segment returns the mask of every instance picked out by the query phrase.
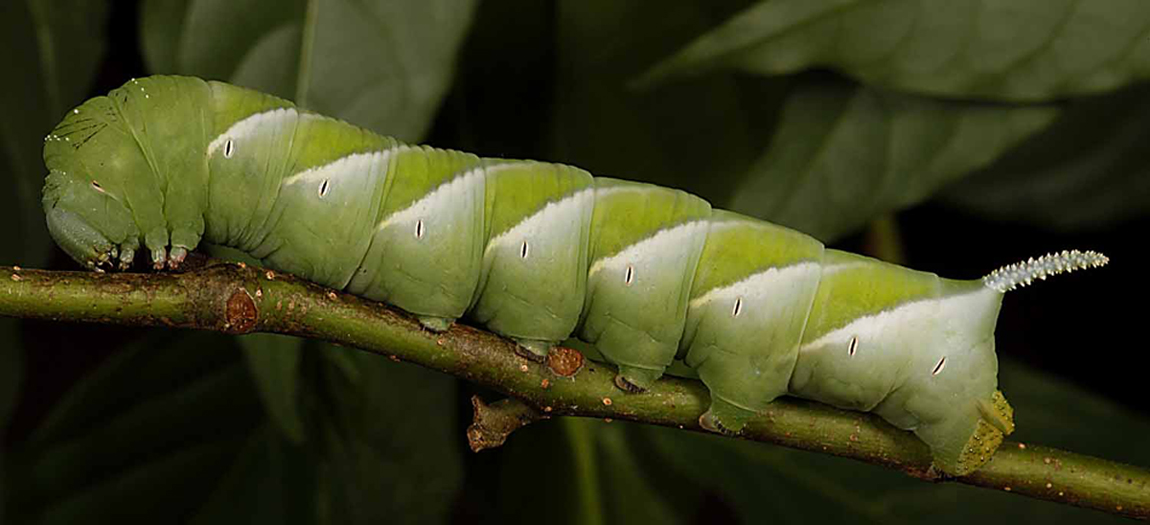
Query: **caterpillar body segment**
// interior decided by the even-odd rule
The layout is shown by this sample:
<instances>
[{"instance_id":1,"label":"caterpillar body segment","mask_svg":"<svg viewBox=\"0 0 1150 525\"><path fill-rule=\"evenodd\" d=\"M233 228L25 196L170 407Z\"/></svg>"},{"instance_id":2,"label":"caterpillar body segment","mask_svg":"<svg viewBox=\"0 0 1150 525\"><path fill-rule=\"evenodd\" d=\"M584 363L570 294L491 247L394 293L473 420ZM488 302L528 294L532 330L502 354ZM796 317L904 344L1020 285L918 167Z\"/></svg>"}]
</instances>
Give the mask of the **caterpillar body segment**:
<instances>
[{"instance_id":1,"label":"caterpillar body segment","mask_svg":"<svg viewBox=\"0 0 1150 525\"><path fill-rule=\"evenodd\" d=\"M1012 426L1010 409L997 389L993 332L1003 293L1014 286L1057 271L1105 263L1095 255L1065 254L1006 269L981 280L955 281L831 249L799 232L723 210L683 191L591 175L577 168L551 163L483 158L461 152L409 145L294 107L290 102L235 86L185 77L148 77L86 102L67 116L45 143L45 161L49 171L42 199L51 233L64 250L87 267L128 266L137 251L146 250L155 266L176 266L201 240L241 249L270 267L408 310L430 329L441 330L464 317L541 354L571 335L596 346L619 370L618 384L637 391L652 385L677 356L696 371L712 393L712 405L700 420L707 428L736 432L779 395L790 394L853 410L873 411L897 427L915 432L931 449L937 468L960 476L985 462Z\"/></svg>"}]
</instances>

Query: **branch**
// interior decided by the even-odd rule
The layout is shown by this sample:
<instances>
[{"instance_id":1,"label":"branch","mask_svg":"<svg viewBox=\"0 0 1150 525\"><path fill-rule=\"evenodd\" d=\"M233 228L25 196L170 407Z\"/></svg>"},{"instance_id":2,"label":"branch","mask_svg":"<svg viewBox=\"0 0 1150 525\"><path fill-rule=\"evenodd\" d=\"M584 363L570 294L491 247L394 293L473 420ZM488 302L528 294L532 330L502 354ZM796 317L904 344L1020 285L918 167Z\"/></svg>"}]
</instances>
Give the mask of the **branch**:
<instances>
[{"instance_id":1,"label":"branch","mask_svg":"<svg viewBox=\"0 0 1150 525\"><path fill-rule=\"evenodd\" d=\"M517 355L514 344L492 333L461 325L439 334L424 330L415 319L395 308L327 289L292 276L246 265L208 261L199 269L180 274L100 274L89 272L57 272L0 267L0 315L51 320L202 329L237 334L264 331L325 340L415 363L494 389L515 398L489 405L477 403L475 423L467 430L473 449L499 445L512 431L539 418L561 415L619 419L699 431L698 418L710 402L706 388L698 381L666 377L642 394L627 394L615 387L613 367L584 360L578 352L561 348L543 365ZM917 478L932 481L955 481L1133 517L1150 517L1150 470L1043 447L1007 441L992 460L972 475L949 479L932 469L929 449L911 434L898 430L871 414L847 411L812 402L786 398L773 402L766 413L753 419L738 437L847 457L900 470Z\"/></svg>"}]
</instances>

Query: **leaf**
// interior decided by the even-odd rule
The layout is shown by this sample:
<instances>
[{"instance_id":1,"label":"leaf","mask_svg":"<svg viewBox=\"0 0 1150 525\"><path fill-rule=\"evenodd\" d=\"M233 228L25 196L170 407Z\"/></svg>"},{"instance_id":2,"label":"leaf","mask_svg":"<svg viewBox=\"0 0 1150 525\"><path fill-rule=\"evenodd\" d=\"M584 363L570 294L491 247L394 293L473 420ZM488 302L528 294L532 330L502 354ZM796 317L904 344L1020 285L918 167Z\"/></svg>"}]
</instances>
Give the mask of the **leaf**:
<instances>
[{"instance_id":1,"label":"leaf","mask_svg":"<svg viewBox=\"0 0 1150 525\"><path fill-rule=\"evenodd\" d=\"M583 434L594 434L593 443L598 449L603 477L602 484L608 498L611 521L615 523L635 523L645 521L666 524L686 522L686 516L680 516L681 509L676 509L669 501L671 491L658 486L653 482L658 479L641 464L633 448L633 444L626 439L625 431L633 427L622 424L609 424L588 420L568 420L573 424L585 425L591 431ZM572 434L572 439L579 437Z\"/></svg>"},{"instance_id":2,"label":"leaf","mask_svg":"<svg viewBox=\"0 0 1150 525\"><path fill-rule=\"evenodd\" d=\"M304 425L299 408L299 388L301 357L304 340L299 338L274 334L259 333L240 337L239 341L262 400L275 424L288 440L298 445L305 440Z\"/></svg>"},{"instance_id":3,"label":"leaf","mask_svg":"<svg viewBox=\"0 0 1150 525\"><path fill-rule=\"evenodd\" d=\"M737 79L735 75L718 75L642 92L628 89L627 82L636 72L674 49L742 5L742 1L702 2L663 2L648 0L569 0L558 3L554 68L555 80L549 150L540 155L543 159L576 164L594 174L637 180L686 189L717 203L728 196L732 180L757 154L785 88L783 80ZM480 122L498 125L496 118ZM526 91L522 86L507 89Z\"/></svg>"},{"instance_id":4,"label":"leaf","mask_svg":"<svg viewBox=\"0 0 1150 525\"><path fill-rule=\"evenodd\" d=\"M747 172L729 207L734 210L791 227L828 242L857 229L877 215L910 206L928 198L939 188L991 162L1014 145L1048 125L1059 114L1057 108L1042 106L1011 106L941 101L899 94L840 82L825 83L810 81L799 84L784 107L779 126L768 148Z\"/></svg>"},{"instance_id":5,"label":"leaf","mask_svg":"<svg viewBox=\"0 0 1150 525\"><path fill-rule=\"evenodd\" d=\"M208 498L215 483L230 467L255 427L265 420L237 351L227 338L204 333L195 333L179 339L168 336L146 338L112 358L70 390L17 455L20 461L13 466L14 515L43 522L106 522L144 515L161 522L178 521Z\"/></svg>"},{"instance_id":6,"label":"leaf","mask_svg":"<svg viewBox=\"0 0 1150 525\"><path fill-rule=\"evenodd\" d=\"M681 475L719 492L746 523L810 523L844 519L850 522L905 523L969 523L1037 520L1046 523L1120 522L1121 518L1050 502L1017 497L1007 493L953 483L928 484L888 469L825 455L762 444L654 427L642 428L646 441L636 446L654 449L661 459ZM1150 453L1140 444L1150 428L1150 421L1080 388L1010 360L1001 361L1000 383L1014 406L1019 430L1012 438L1110 458L1138 465L1150 464Z\"/></svg>"},{"instance_id":7,"label":"leaf","mask_svg":"<svg viewBox=\"0 0 1150 525\"><path fill-rule=\"evenodd\" d=\"M756 443L738 442L720 437L670 432L652 428L648 432L653 443L663 455L680 473L717 492L746 523L770 522L778 523L826 522L845 519L853 523L900 523L898 517L854 487L830 478L823 473L829 470L834 471L841 459L832 457L822 461L790 451ZM860 473L860 479L867 479L867 486L898 474L883 471L879 473Z\"/></svg>"},{"instance_id":8,"label":"leaf","mask_svg":"<svg viewBox=\"0 0 1150 525\"><path fill-rule=\"evenodd\" d=\"M326 390L320 410L325 419L317 448L323 459L319 462L316 495L320 521L331 523L420 523L444 521L448 516L450 504L462 482L462 429L457 426L454 410L455 383L451 377L408 364L394 363L384 357L356 350L325 345L322 351L323 360L321 380ZM328 354L338 354L355 366L357 382L349 382L343 364L331 362Z\"/></svg>"},{"instance_id":9,"label":"leaf","mask_svg":"<svg viewBox=\"0 0 1150 525\"><path fill-rule=\"evenodd\" d=\"M174 72L179 70L179 53L189 7L194 0L145 0L140 3L139 28L141 51L150 70L158 72Z\"/></svg>"},{"instance_id":10,"label":"leaf","mask_svg":"<svg viewBox=\"0 0 1150 525\"><path fill-rule=\"evenodd\" d=\"M1140 86L1104 96L1080 99L1069 103L1059 119L1043 132L1032 137L988 167L973 174L941 195L945 202L999 221L1032 223L1044 228L1063 230L1098 230L1144 215L1150 207L1150 161L1143 152L1150 137L1150 88Z\"/></svg>"},{"instance_id":11,"label":"leaf","mask_svg":"<svg viewBox=\"0 0 1150 525\"><path fill-rule=\"evenodd\" d=\"M668 478L658 476L659 471L642 462L642 452L629 441L627 433L628 423L610 423L580 418L561 418L555 420L536 423L517 431L503 447L498 489L492 497L498 497L501 505L501 519L510 522L530 522L542 515L548 516L550 522L560 524L669 523L686 522L699 503L698 494ZM545 490L541 490L540 479L545 483Z\"/></svg>"},{"instance_id":12,"label":"leaf","mask_svg":"<svg viewBox=\"0 0 1150 525\"><path fill-rule=\"evenodd\" d=\"M46 173L40 158L43 140L69 107L80 101L87 91L104 51L103 35L107 17L106 2L93 0L0 1L0 45L6 51L0 64L10 80L0 83L0 111L4 116L0 121L0 172L11 185L0 199L0 221L17 234L0 242L0 263L42 267L47 261L50 241L40 203L40 190Z\"/></svg>"},{"instance_id":13,"label":"leaf","mask_svg":"<svg viewBox=\"0 0 1150 525\"><path fill-rule=\"evenodd\" d=\"M213 525L227 523L246 524L259 523L278 524L293 523L306 524L315 522L316 511L310 489L314 482L314 465L305 451L284 440L281 430L266 425L253 432L231 469L219 480L213 493L197 511L192 523Z\"/></svg>"},{"instance_id":14,"label":"leaf","mask_svg":"<svg viewBox=\"0 0 1150 525\"><path fill-rule=\"evenodd\" d=\"M475 0L330 0L259 0L241 3L228 0L146 0L142 28L145 54L153 71L222 79L294 100L300 106L406 140L414 140L424 135L451 81L456 53L470 22L474 10Z\"/></svg>"},{"instance_id":15,"label":"leaf","mask_svg":"<svg viewBox=\"0 0 1150 525\"><path fill-rule=\"evenodd\" d=\"M702 36L643 75L641 83L658 82L668 77L717 68L733 68L764 75L780 75L817 67L834 68L865 83L891 89L949 97L1012 101L1048 101L1064 97L1112 90L1150 77L1150 4L1136 0L1075 1L1071 0L769 0L760 2Z\"/></svg>"},{"instance_id":16,"label":"leaf","mask_svg":"<svg viewBox=\"0 0 1150 525\"><path fill-rule=\"evenodd\" d=\"M442 521L450 507L441 503L453 497L460 483L460 429L455 428L453 405L454 383L451 378L368 354L334 347L324 351L350 353L362 381L354 385L345 381L344 371L312 351L300 395L312 416L311 439L299 446L288 441L263 412L240 354L230 338L195 331L180 338L169 336L147 338L113 357L72 389L13 457L13 516L19 521L69 522L84 521L106 522L143 514L161 523L174 521L266 523L301 522L375 522L381 517L410 522Z\"/></svg>"}]
</instances>

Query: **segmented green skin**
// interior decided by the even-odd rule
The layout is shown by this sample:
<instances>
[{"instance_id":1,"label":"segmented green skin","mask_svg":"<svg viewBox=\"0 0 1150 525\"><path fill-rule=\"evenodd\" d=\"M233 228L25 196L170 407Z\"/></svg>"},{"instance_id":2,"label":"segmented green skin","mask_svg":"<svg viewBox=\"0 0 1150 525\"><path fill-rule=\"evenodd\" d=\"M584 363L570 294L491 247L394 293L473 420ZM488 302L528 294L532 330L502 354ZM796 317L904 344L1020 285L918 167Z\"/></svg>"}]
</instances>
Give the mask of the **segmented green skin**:
<instances>
[{"instance_id":1,"label":"segmented green skin","mask_svg":"<svg viewBox=\"0 0 1150 525\"><path fill-rule=\"evenodd\" d=\"M953 281L827 248L808 235L712 207L702 199L678 190L592 176L581 169L555 164L482 158L465 153L404 144L317 114L297 110L287 101L226 84L181 77L152 77L133 81L105 97L93 98L68 115L45 144L48 175L43 199L53 236L75 259L90 265L117 254L129 259L142 243L155 263L174 263L202 241L236 247L262 260L267 266L410 311L434 330L464 316L539 353L571 335L595 345L629 383L642 389L658 379L676 356L695 369L714 395L706 420L733 431L779 395L790 394L856 410L873 411L901 429L914 430L933 450L938 467L955 474L973 468L961 453L980 423L979 403L989 403L997 387L993 332L1002 294L975 281Z\"/></svg>"}]
</instances>

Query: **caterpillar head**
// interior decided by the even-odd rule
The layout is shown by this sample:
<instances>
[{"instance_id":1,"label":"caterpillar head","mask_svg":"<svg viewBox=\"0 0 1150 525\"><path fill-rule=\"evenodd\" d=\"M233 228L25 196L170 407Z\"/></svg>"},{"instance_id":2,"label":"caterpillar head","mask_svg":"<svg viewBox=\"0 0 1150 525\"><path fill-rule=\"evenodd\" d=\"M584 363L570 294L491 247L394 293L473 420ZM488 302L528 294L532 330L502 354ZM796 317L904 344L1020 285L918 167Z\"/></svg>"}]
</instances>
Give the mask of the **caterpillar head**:
<instances>
[{"instance_id":1,"label":"caterpillar head","mask_svg":"<svg viewBox=\"0 0 1150 525\"><path fill-rule=\"evenodd\" d=\"M147 163L130 130L118 113L115 103L109 97L97 97L70 111L59 125L45 138L44 161L49 171L42 194L42 203L51 235L60 247L83 266L98 270L107 267L128 268L139 245L140 233L125 190L139 174L134 172L147 168Z\"/></svg>"}]
</instances>

